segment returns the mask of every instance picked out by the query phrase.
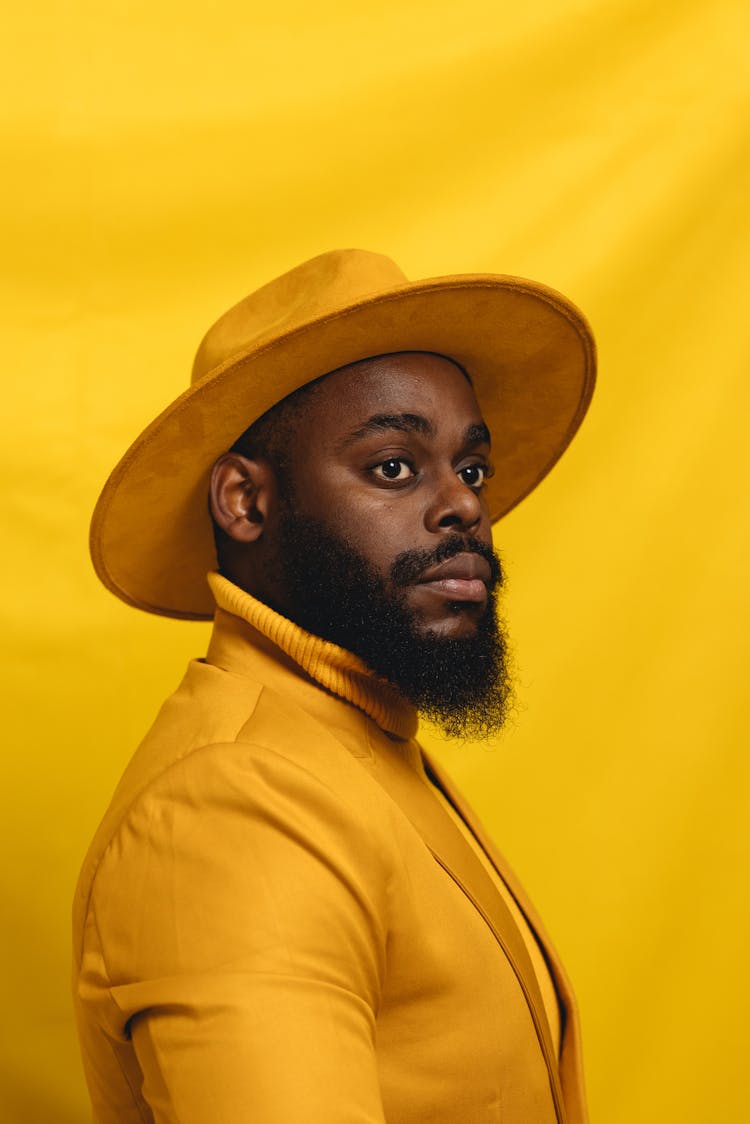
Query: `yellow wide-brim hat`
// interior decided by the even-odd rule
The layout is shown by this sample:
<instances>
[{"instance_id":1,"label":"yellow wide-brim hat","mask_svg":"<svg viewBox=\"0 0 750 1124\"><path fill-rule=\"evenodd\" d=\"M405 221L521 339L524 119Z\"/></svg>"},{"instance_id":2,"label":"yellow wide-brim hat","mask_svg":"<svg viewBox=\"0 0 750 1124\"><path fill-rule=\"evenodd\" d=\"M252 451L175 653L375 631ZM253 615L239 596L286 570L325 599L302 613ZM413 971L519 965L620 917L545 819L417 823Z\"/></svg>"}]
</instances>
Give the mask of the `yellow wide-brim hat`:
<instances>
[{"instance_id":1,"label":"yellow wide-brim hat","mask_svg":"<svg viewBox=\"0 0 750 1124\"><path fill-rule=\"evenodd\" d=\"M109 477L93 514L90 543L95 570L104 584L125 602L156 614L193 619L211 618L215 609L205 574L217 565L207 497L212 464L255 419L303 385L338 368L369 357L397 352L434 352L454 360L468 372L493 439L494 474L486 491L493 521L501 517L536 487L562 454L581 423L591 397L595 375L595 348L591 331L580 311L562 295L534 281L499 275L458 275L409 282L395 263L381 255L352 249L324 253L274 280L233 307L208 331L196 355L191 385L140 434Z\"/></svg>"}]
</instances>

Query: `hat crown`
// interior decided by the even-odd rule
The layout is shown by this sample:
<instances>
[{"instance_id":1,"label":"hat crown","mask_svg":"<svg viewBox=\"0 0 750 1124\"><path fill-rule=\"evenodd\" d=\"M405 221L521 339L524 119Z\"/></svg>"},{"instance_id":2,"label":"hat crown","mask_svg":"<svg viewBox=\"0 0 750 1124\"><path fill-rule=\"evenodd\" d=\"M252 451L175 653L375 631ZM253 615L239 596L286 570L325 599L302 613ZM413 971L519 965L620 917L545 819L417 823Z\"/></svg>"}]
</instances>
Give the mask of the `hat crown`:
<instances>
[{"instance_id":1,"label":"hat crown","mask_svg":"<svg viewBox=\"0 0 750 1124\"><path fill-rule=\"evenodd\" d=\"M360 250L335 250L316 256L270 282L240 301L214 323L202 340L194 361L191 382L196 383L229 362L233 357L262 346L265 341L293 331L304 324L324 318L364 298L406 284L408 280L399 267L387 256Z\"/></svg>"}]
</instances>

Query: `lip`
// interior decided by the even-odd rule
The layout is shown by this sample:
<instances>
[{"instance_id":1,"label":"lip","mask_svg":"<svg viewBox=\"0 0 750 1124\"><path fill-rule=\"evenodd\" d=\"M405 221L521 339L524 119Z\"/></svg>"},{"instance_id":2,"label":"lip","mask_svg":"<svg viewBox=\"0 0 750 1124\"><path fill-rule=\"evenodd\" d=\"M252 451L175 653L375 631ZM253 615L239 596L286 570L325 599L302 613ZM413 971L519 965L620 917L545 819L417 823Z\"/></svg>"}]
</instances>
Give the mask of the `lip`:
<instances>
[{"instance_id":1,"label":"lip","mask_svg":"<svg viewBox=\"0 0 750 1124\"><path fill-rule=\"evenodd\" d=\"M424 572L418 584L429 588L455 601L484 602L487 598L487 584L492 576L489 564L483 556L471 553L462 553Z\"/></svg>"}]
</instances>

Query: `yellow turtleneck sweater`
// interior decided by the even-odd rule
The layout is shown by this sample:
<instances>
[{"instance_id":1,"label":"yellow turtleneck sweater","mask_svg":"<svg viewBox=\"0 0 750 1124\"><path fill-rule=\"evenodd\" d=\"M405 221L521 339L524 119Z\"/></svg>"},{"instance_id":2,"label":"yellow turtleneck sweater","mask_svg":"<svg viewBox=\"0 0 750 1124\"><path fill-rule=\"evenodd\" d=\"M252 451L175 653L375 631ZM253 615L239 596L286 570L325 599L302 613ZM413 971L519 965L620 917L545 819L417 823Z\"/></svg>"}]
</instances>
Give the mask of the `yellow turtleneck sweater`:
<instances>
[{"instance_id":1,"label":"yellow turtleneck sweater","mask_svg":"<svg viewBox=\"0 0 750 1124\"><path fill-rule=\"evenodd\" d=\"M249 623L301 667L309 677L329 692L357 707L391 735L405 742L404 755L455 824L480 861L511 913L526 946L540 989L556 1053L560 1053L561 1023L559 1004L551 976L537 941L508 887L466 823L439 787L426 774L421 750L414 738L417 728L417 713L392 684L373 674L359 658L336 645L308 633L244 591L220 574L210 573L208 580L218 608Z\"/></svg>"}]
</instances>

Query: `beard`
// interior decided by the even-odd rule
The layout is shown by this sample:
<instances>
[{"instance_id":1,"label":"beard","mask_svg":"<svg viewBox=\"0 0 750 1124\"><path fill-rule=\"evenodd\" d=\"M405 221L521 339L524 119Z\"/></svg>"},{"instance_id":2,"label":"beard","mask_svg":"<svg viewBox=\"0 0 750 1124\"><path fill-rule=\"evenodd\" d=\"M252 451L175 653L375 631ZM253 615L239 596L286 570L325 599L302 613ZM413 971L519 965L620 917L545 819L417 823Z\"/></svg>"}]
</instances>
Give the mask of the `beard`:
<instances>
[{"instance_id":1,"label":"beard","mask_svg":"<svg viewBox=\"0 0 750 1124\"><path fill-rule=\"evenodd\" d=\"M277 556L272 560L273 583L279 592L284 612L302 628L357 655L372 671L390 682L425 717L449 737L484 739L501 730L510 708L511 691L506 638L496 610L497 592L503 582L500 560L488 545L457 533L446 537L434 551L405 551L396 557L390 569L390 584L386 583L354 545L330 531L317 520L286 510L281 517ZM418 613L408 606L403 590L429 568L462 552L482 554L491 569L487 603L471 634L460 638L445 638L425 631ZM466 603L452 602L449 609L456 613L469 611Z\"/></svg>"}]
</instances>

